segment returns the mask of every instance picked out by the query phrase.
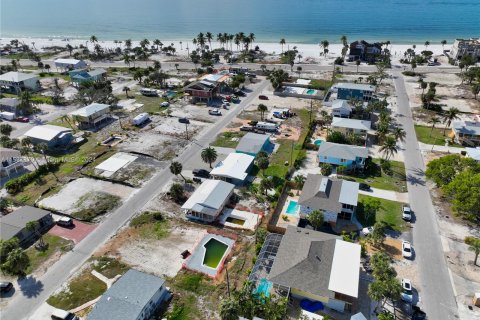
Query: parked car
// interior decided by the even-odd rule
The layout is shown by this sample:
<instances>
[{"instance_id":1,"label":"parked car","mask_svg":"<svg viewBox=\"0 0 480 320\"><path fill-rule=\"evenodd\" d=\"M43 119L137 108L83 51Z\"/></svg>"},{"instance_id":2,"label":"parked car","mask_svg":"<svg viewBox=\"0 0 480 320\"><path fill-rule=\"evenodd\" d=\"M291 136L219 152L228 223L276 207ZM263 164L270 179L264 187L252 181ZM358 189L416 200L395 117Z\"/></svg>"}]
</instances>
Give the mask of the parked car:
<instances>
[{"instance_id":1,"label":"parked car","mask_svg":"<svg viewBox=\"0 0 480 320\"><path fill-rule=\"evenodd\" d=\"M269 100L269 98L267 96L263 95L259 95L259 99L262 100Z\"/></svg>"},{"instance_id":2,"label":"parked car","mask_svg":"<svg viewBox=\"0 0 480 320\"><path fill-rule=\"evenodd\" d=\"M422 320L426 319L426 313L423 311L417 306L414 306L412 307L413 311L412 320Z\"/></svg>"},{"instance_id":3,"label":"parked car","mask_svg":"<svg viewBox=\"0 0 480 320\"><path fill-rule=\"evenodd\" d=\"M412 256L412 247L410 243L410 242L404 240L403 242L402 240L402 256L405 258L410 259Z\"/></svg>"},{"instance_id":4,"label":"parked car","mask_svg":"<svg viewBox=\"0 0 480 320\"><path fill-rule=\"evenodd\" d=\"M169 102L165 101L160 104L161 107L169 107L170 103L169 105Z\"/></svg>"},{"instance_id":5,"label":"parked car","mask_svg":"<svg viewBox=\"0 0 480 320\"><path fill-rule=\"evenodd\" d=\"M249 126L241 126L240 129L240 131L249 132L253 131L254 129L253 127Z\"/></svg>"},{"instance_id":6,"label":"parked car","mask_svg":"<svg viewBox=\"0 0 480 320\"><path fill-rule=\"evenodd\" d=\"M370 191L371 189L370 185L369 185L365 183L360 183L359 185L359 189L365 191Z\"/></svg>"},{"instance_id":7,"label":"parked car","mask_svg":"<svg viewBox=\"0 0 480 320\"><path fill-rule=\"evenodd\" d=\"M413 294L411 282L409 279L405 279L404 277L401 282L402 286L402 290L401 297L402 300L408 303L411 303L413 300Z\"/></svg>"},{"instance_id":8,"label":"parked car","mask_svg":"<svg viewBox=\"0 0 480 320\"><path fill-rule=\"evenodd\" d=\"M222 99L222 103L225 104L229 105L229 103L230 99L226 100L228 99Z\"/></svg>"},{"instance_id":9,"label":"parked car","mask_svg":"<svg viewBox=\"0 0 480 320\"><path fill-rule=\"evenodd\" d=\"M18 117L14 120L18 122L20 122L27 123L31 120L27 117Z\"/></svg>"},{"instance_id":10,"label":"parked car","mask_svg":"<svg viewBox=\"0 0 480 320\"><path fill-rule=\"evenodd\" d=\"M233 93L235 93L235 95L243 97L246 96L246 93L240 90L237 90Z\"/></svg>"},{"instance_id":11,"label":"parked car","mask_svg":"<svg viewBox=\"0 0 480 320\"><path fill-rule=\"evenodd\" d=\"M74 314L63 310L57 309L52 313L51 318L53 320L79 320L79 318Z\"/></svg>"},{"instance_id":12,"label":"parked car","mask_svg":"<svg viewBox=\"0 0 480 320\"><path fill-rule=\"evenodd\" d=\"M2 293L6 293L13 289L13 284L10 282L0 282L0 292Z\"/></svg>"},{"instance_id":13,"label":"parked car","mask_svg":"<svg viewBox=\"0 0 480 320\"><path fill-rule=\"evenodd\" d=\"M220 110L217 108L213 109L211 109L209 110L209 114L212 115L220 116L222 114Z\"/></svg>"},{"instance_id":14,"label":"parked car","mask_svg":"<svg viewBox=\"0 0 480 320\"><path fill-rule=\"evenodd\" d=\"M180 118L177 120L181 123L189 124L190 123L189 119L188 119L184 117L185 118Z\"/></svg>"},{"instance_id":15,"label":"parked car","mask_svg":"<svg viewBox=\"0 0 480 320\"><path fill-rule=\"evenodd\" d=\"M403 205L402 208L402 218L407 221L411 221L412 217L412 212L411 208L407 205Z\"/></svg>"},{"instance_id":16,"label":"parked car","mask_svg":"<svg viewBox=\"0 0 480 320\"><path fill-rule=\"evenodd\" d=\"M210 176L210 172L208 170L202 169L194 169L192 172L194 176L199 177L209 178Z\"/></svg>"},{"instance_id":17,"label":"parked car","mask_svg":"<svg viewBox=\"0 0 480 320\"><path fill-rule=\"evenodd\" d=\"M64 227L69 227L73 226L73 220L71 218L67 217L62 217L55 223L58 225Z\"/></svg>"},{"instance_id":18,"label":"parked car","mask_svg":"<svg viewBox=\"0 0 480 320\"><path fill-rule=\"evenodd\" d=\"M373 227L366 227L364 228L363 228L361 232L362 232L363 235L366 236L372 233L373 231Z\"/></svg>"}]
</instances>

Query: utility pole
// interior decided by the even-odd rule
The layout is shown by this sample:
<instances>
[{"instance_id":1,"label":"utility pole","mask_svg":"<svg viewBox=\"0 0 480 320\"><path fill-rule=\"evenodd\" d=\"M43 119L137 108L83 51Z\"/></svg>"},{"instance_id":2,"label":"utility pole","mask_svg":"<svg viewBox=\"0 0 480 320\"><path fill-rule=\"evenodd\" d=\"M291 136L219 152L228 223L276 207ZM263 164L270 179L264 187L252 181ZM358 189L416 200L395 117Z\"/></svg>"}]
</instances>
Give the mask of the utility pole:
<instances>
[{"instance_id":1,"label":"utility pole","mask_svg":"<svg viewBox=\"0 0 480 320\"><path fill-rule=\"evenodd\" d=\"M227 287L229 299L231 297L230 286L229 280L228 265L228 258L225 262L226 277L227 279Z\"/></svg>"},{"instance_id":2,"label":"utility pole","mask_svg":"<svg viewBox=\"0 0 480 320\"><path fill-rule=\"evenodd\" d=\"M188 133L188 122L185 123L186 131L186 140L188 141L189 140Z\"/></svg>"}]
</instances>

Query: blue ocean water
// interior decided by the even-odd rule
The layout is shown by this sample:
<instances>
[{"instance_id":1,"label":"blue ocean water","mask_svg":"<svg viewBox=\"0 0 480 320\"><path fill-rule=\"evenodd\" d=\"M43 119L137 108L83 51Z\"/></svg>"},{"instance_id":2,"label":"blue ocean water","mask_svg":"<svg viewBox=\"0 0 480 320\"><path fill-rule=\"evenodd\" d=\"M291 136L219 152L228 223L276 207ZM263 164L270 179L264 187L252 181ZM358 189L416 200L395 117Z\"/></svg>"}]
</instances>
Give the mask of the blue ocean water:
<instances>
[{"instance_id":1,"label":"blue ocean water","mask_svg":"<svg viewBox=\"0 0 480 320\"><path fill-rule=\"evenodd\" d=\"M339 38L343 33L350 39L359 39L387 41L398 43L423 42L427 40L433 43L445 39L450 42L457 37L478 37L480 33L480 0L270 0L85 0L80 1L66 0L1 0L0 9L1 14L0 29L2 37L54 37L87 38L94 34L101 40L157 38L163 40L175 40L192 39L199 31L216 34L220 32L234 33L242 31L247 33L254 32L258 42L276 42L285 37L288 42L309 43L317 43L325 38L332 43L340 42Z\"/></svg>"}]
</instances>

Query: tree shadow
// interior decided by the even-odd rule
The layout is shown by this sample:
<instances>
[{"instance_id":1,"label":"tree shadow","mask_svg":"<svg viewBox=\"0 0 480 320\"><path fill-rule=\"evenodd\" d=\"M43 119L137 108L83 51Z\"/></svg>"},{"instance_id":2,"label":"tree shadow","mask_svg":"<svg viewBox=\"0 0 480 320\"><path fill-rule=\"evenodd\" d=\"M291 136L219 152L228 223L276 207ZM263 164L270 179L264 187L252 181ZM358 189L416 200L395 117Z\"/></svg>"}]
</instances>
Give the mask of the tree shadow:
<instances>
[{"instance_id":1,"label":"tree shadow","mask_svg":"<svg viewBox=\"0 0 480 320\"><path fill-rule=\"evenodd\" d=\"M418 185L425 186L425 182L424 180L417 177L413 175L409 174L407 176L407 182L411 183L413 185Z\"/></svg>"},{"instance_id":2,"label":"tree shadow","mask_svg":"<svg viewBox=\"0 0 480 320\"><path fill-rule=\"evenodd\" d=\"M18 280L19 288L23 295L29 298L33 298L38 296L42 292L44 287L43 283L32 276L30 274L30 276L19 279Z\"/></svg>"}]
</instances>

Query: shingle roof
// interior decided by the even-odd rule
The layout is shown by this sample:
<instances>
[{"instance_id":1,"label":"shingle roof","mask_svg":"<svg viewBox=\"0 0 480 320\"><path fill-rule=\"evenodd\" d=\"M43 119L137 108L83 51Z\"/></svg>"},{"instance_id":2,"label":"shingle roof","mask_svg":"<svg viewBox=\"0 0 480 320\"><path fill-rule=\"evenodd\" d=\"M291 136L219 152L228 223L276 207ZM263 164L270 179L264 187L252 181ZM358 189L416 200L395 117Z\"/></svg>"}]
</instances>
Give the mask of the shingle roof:
<instances>
[{"instance_id":1,"label":"shingle roof","mask_svg":"<svg viewBox=\"0 0 480 320\"><path fill-rule=\"evenodd\" d=\"M38 77L34 74L30 74L18 72L15 72L11 71L13 72L8 72L4 74L0 75L0 81L14 82L18 82L28 80L33 78L37 78Z\"/></svg>"},{"instance_id":2,"label":"shingle roof","mask_svg":"<svg viewBox=\"0 0 480 320\"><path fill-rule=\"evenodd\" d=\"M268 279L274 283L293 288L325 297L334 298L334 293L328 289L331 269L337 236L321 232L290 226L288 226L280 244L278 251L270 272Z\"/></svg>"},{"instance_id":3,"label":"shingle roof","mask_svg":"<svg viewBox=\"0 0 480 320\"><path fill-rule=\"evenodd\" d=\"M217 212L225 201L232 191L235 185L219 180L205 180L182 206L182 209L188 210L192 210L206 214L213 215Z\"/></svg>"},{"instance_id":4,"label":"shingle roof","mask_svg":"<svg viewBox=\"0 0 480 320\"><path fill-rule=\"evenodd\" d=\"M93 103L89 105L76 110L70 113L70 115L82 116L83 117L88 117L96 113L105 109L108 109L110 106L106 104Z\"/></svg>"},{"instance_id":5,"label":"shingle roof","mask_svg":"<svg viewBox=\"0 0 480 320\"><path fill-rule=\"evenodd\" d=\"M131 268L105 292L96 304L88 316L88 320L102 320L106 319L125 320L136 320L140 315L142 310L155 294L165 283L164 279L135 270Z\"/></svg>"},{"instance_id":6,"label":"shingle roof","mask_svg":"<svg viewBox=\"0 0 480 320\"><path fill-rule=\"evenodd\" d=\"M453 129L458 132L465 134L468 134L476 136L480 135L480 122L472 121L456 121L452 123L452 125Z\"/></svg>"},{"instance_id":7,"label":"shingle roof","mask_svg":"<svg viewBox=\"0 0 480 320\"><path fill-rule=\"evenodd\" d=\"M329 142L324 142L320 144L318 152L318 156L322 156L333 157L339 159L355 160L357 156L358 157L363 158L368 158L368 148L364 147L333 143Z\"/></svg>"},{"instance_id":8,"label":"shingle roof","mask_svg":"<svg viewBox=\"0 0 480 320\"><path fill-rule=\"evenodd\" d=\"M249 132L244 136L240 139L239 143L236 148L237 153L238 152L251 153L255 154L261 151L262 148L265 143L269 138L269 136L264 134L260 134Z\"/></svg>"},{"instance_id":9,"label":"shingle roof","mask_svg":"<svg viewBox=\"0 0 480 320\"><path fill-rule=\"evenodd\" d=\"M323 210L340 213L342 208L342 203L356 206L358 201L358 193L359 183L338 179L333 179L317 174L308 174L307 178L303 187L298 203L303 206L306 206L313 209Z\"/></svg>"},{"instance_id":10,"label":"shingle roof","mask_svg":"<svg viewBox=\"0 0 480 320\"><path fill-rule=\"evenodd\" d=\"M35 126L25 133L24 135L28 137L39 139L39 140L50 141L60 134L61 133L65 132L72 131L71 129L59 126L51 125L37 125L39 126Z\"/></svg>"},{"instance_id":11,"label":"shingle roof","mask_svg":"<svg viewBox=\"0 0 480 320\"><path fill-rule=\"evenodd\" d=\"M28 222L33 221L37 221L52 213L45 210L29 206L25 206L20 208L5 216L0 217L0 236L2 240L8 240L14 236L24 228Z\"/></svg>"}]
</instances>

